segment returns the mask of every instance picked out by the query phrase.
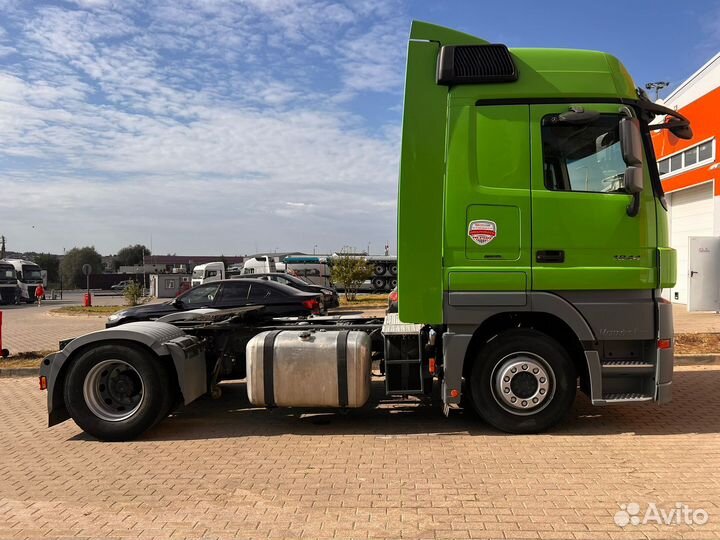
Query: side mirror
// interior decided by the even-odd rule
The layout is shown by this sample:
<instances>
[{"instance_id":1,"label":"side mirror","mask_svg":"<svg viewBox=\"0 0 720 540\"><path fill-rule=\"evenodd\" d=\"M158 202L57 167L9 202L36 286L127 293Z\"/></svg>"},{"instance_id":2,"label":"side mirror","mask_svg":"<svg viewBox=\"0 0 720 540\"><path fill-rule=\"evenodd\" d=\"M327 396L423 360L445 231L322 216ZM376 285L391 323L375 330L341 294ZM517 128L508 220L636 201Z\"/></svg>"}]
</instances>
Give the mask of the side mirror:
<instances>
[{"instance_id":1,"label":"side mirror","mask_svg":"<svg viewBox=\"0 0 720 540\"><path fill-rule=\"evenodd\" d=\"M690 125L682 122L672 122L671 120L669 130L672 134L681 139L686 140L692 139L693 133ZM676 123L678 125L672 125Z\"/></svg>"},{"instance_id":2,"label":"side mirror","mask_svg":"<svg viewBox=\"0 0 720 540\"><path fill-rule=\"evenodd\" d=\"M623 159L628 166L635 167L641 166L643 162L643 152L642 139L639 121L637 118L625 117L620 120L619 130L622 154Z\"/></svg>"},{"instance_id":3,"label":"side mirror","mask_svg":"<svg viewBox=\"0 0 720 540\"><path fill-rule=\"evenodd\" d=\"M626 168L624 176L624 186L626 191L631 194L639 194L643 189L644 180L643 177L643 170L641 166L630 166Z\"/></svg>"}]
</instances>

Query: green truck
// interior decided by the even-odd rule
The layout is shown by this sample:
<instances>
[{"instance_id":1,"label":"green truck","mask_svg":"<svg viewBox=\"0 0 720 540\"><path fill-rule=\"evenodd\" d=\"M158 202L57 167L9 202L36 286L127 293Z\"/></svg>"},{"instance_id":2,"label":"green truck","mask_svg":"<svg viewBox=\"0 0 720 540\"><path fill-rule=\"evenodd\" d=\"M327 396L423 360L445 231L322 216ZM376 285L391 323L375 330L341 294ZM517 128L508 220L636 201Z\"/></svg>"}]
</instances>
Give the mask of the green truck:
<instances>
[{"instance_id":1,"label":"green truck","mask_svg":"<svg viewBox=\"0 0 720 540\"><path fill-rule=\"evenodd\" d=\"M325 317L305 319L268 319L260 306L200 314L183 321L133 323L69 340L42 362L40 386L47 389L50 426L72 417L82 429L106 441L134 438L163 418L183 401L186 405L204 394L218 395L220 380L245 379L250 403L263 407L365 407L374 387L383 395L437 402L446 414L469 407L494 428L513 433L536 433L559 423L571 408L578 386L595 405L670 400L673 364L672 308L659 294L675 282L675 251L669 247L665 202L649 133L653 129L668 129L681 138L691 137L688 119L647 99L618 60L602 52L546 49L514 49L423 22L413 22L408 49L398 203L398 263L399 311L382 318ZM373 365L383 378L370 379Z\"/></svg>"}]
</instances>

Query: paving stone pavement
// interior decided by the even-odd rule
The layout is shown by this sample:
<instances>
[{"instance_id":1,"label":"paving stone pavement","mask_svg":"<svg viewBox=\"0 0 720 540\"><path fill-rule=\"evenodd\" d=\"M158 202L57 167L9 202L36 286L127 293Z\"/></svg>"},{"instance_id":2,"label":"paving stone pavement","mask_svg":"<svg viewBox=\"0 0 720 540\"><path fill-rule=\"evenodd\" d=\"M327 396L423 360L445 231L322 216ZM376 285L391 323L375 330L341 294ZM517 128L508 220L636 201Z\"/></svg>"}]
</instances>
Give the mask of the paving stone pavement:
<instances>
[{"instance_id":1,"label":"paving stone pavement","mask_svg":"<svg viewBox=\"0 0 720 540\"><path fill-rule=\"evenodd\" d=\"M0 539L35 538L339 538L468 539L472 538L619 539L720 538L720 366L695 366L677 368L671 405L615 405L597 409L580 395L567 422L548 433L534 436L510 436L493 431L468 414L456 413L446 420L437 407L419 407L414 403L384 402L345 414L309 414L308 410L256 409L247 403L244 383L225 383L220 400L202 399L162 422L140 440L127 443L100 443L83 434L71 420L48 430L45 423L45 393L37 391L35 378L0 379ZM643 514L650 503L668 512L679 502L710 514L705 525L615 525L614 518L621 504L638 503ZM382 396L382 381L373 381L374 398Z\"/></svg>"},{"instance_id":2,"label":"paving stone pavement","mask_svg":"<svg viewBox=\"0 0 720 540\"><path fill-rule=\"evenodd\" d=\"M73 316L53 314L52 310L69 305L81 305L82 299L82 293L65 293L64 300L48 301L40 305L0 306L3 313L2 335L3 347L9 349L12 354L31 351L56 350L61 339L75 337L104 328L107 316L88 315L84 316ZM93 305L119 305L124 303L122 296L102 296L98 295L93 297Z\"/></svg>"}]
</instances>

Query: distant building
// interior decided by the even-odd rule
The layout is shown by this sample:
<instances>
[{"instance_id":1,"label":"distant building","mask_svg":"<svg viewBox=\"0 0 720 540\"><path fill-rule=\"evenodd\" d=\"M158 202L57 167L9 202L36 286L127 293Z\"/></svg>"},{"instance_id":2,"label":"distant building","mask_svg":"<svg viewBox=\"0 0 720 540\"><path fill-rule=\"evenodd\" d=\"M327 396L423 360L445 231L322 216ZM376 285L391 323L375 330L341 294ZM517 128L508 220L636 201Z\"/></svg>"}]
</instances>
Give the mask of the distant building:
<instances>
[{"instance_id":1,"label":"distant building","mask_svg":"<svg viewBox=\"0 0 720 540\"><path fill-rule=\"evenodd\" d=\"M681 84L663 101L663 105L678 111L690 120L693 133L692 140L679 139L666 130L653 132L653 143L657 159L660 176L669 206L670 245L677 250L677 283L668 296L674 302L699 306L705 304L710 288L717 293L720 283L720 272L716 276L716 281L708 290L700 286L700 280L707 278L707 272L700 273L697 268L691 268L695 255L690 252L689 237L717 237L720 246L720 186L717 181L720 173L716 160L717 139L720 135L720 52ZM717 302L717 294L713 294L713 299Z\"/></svg>"},{"instance_id":2,"label":"distant building","mask_svg":"<svg viewBox=\"0 0 720 540\"><path fill-rule=\"evenodd\" d=\"M166 255L149 255L144 258L145 266L153 269L146 271L156 273L191 273L193 269L196 265L210 262L223 261L227 266L235 264L242 264L245 258L241 256L188 256Z\"/></svg>"}]
</instances>

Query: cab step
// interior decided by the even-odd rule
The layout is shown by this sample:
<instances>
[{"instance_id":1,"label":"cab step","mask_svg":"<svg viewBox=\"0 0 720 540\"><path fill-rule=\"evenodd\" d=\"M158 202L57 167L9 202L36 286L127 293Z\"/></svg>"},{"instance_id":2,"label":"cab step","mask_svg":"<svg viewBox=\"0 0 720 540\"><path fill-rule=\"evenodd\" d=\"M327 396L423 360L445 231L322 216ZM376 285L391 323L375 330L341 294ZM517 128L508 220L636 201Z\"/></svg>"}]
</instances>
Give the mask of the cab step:
<instances>
[{"instance_id":1,"label":"cab step","mask_svg":"<svg viewBox=\"0 0 720 540\"><path fill-rule=\"evenodd\" d=\"M651 363L641 360L634 360L621 359L617 360L604 360L601 362L601 366L603 374L610 375L652 375L655 371L655 365Z\"/></svg>"},{"instance_id":2,"label":"cab step","mask_svg":"<svg viewBox=\"0 0 720 540\"><path fill-rule=\"evenodd\" d=\"M603 400L607 403L621 403L640 402L653 401L653 397L654 396L640 393L612 393L608 394L603 394Z\"/></svg>"}]
</instances>

